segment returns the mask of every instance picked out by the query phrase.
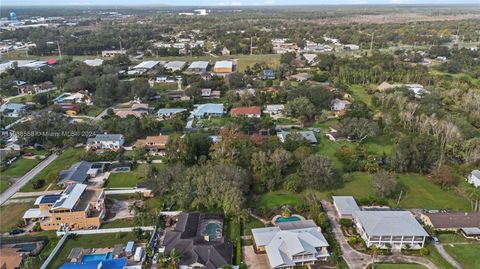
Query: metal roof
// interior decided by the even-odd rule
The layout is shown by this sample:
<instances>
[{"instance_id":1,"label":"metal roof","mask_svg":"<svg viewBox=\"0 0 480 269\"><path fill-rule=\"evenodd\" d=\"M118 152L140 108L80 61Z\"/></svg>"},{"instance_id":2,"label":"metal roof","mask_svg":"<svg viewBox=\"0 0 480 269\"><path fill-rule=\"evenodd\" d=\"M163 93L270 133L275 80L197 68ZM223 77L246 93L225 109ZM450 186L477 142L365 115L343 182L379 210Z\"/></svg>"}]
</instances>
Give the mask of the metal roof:
<instances>
[{"instance_id":1,"label":"metal roof","mask_svg":"<svg viewBox=\"0 0 480 269\"><path fill-rule=\"evenodd\" d=\"M344 214L351 215L356 211L360 211L360 209L352 196L332 196L333 200L340 215L346 215Z\"/></svg>"},{"instance_id":2,"label":"metal roof","mask_svg":"<svg viewBox=\"0 0 480 269\"><path fill-rule=\"evenodd\" d=\"M87 59L88 60L83 60L85 61L83 62L89 66L101 66L103 64L103 60L101 59L95 59L91 60Z\"/></svg>"},{"instance_id":3,"label":"metal roof","mask_svg":"<svg viewBox=\"0 0 480 269\"><path fill-rule=\"evenodd\" d=\"M192 115L197 116L203 116L206 114L223 114L223 108L224 110L223 104L219 104L209 103L207 104L203 104L199 105L192 111Z\"/></svg>"},{"instance_id":4,"label":"metal roof","mask_svg":"<svg viewBox=\"0 0 480 269\"><path fill-rule=\"evenodd\" d=\"M151 69L158 65L161 62L157 61L144 61L139 64L133 67L133 69Z\"/></svg>"},{"instance_id":5,"label":"metal roof","mask_svg":"<svg viewBox=\"0 0 480 269\"><path fill-rule=\"evenodd\" d=\"M233 62L231 61L217 61L215 64L214 68L233 68Z\"/></svg>"},{"instance_id":6,"label":"metal roof","mask_svg":"<svg viewBox=\"0 0 480 269\"><path fill-rule=\"evenodd\" d=\"M164 115L169 115L178 113L182 112L187 111L187 109L181 108L160 108L157 113L159 116Z\"/></svg>"},{"instance_id":7,"label":"metal roof","mask_svg":"<svg viewBox=\"0 0 480 269\"><path fill-rule=\"evenodd\" d=\"M98 141L108 141L106 142L113 141L117 141L123 139L123 135L121 134L98 134L95 136L95 140Z\"/></svg>"},{"instance_id":8,"label":"metal roof","mask_svg":"<svg viewBox=\"0 0 480 269\"><path fill-rule=\"evenodd\" d=\"M353 213L354 217L361 225L369 237L370 236L428 236L427 232L422 227L409 211L358 211Z\"/></svg>"},{"instance_id":9,"label":"metal roof","mask_svg":"<svg viewBox=\"0 0 480 269\"><path fill-rule=\"evenodd\" d=\"M185 66L186 62L182 61L170 61L172 62L168 62L165 66L166 69L181 69Z\"/></svg>"},{"instance_id":10,"label":"metal roof","mask_svg":"<svg viewBox=\"0 0 480 269\"><path fill-rule=\"evenodd\" d=\"M192 62L189 66L188 69L206 69L208 66L209 62L207 61L196 61Z\"/></svg>"},{"instance_id":11,"label":"metal roof","mask_svg":"<svg viewBox=\"0 0 480 269\"><path fill-rule=\"evenodd\" d=\"M69 209L73 209L87 187L87 185L83 184L71 184L73 185L69 185L62 195L62 198L55 203L52 208L53 209L62 208Z\"/></svg>"}]
</instances>

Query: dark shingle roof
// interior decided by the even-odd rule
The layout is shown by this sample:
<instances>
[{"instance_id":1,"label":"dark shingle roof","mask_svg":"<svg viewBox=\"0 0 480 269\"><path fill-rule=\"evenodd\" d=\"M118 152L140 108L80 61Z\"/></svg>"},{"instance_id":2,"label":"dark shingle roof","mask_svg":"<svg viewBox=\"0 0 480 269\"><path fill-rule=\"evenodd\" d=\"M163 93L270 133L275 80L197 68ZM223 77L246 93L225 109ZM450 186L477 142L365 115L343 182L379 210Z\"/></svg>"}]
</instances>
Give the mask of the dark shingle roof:
<instances>
[{"instance_id":1,"label":"dark shingle roof","mask_svg":"<svg viewBox=\"0 0 480 269\"><path fill-rule=\"evenodd\" d=\"M88 177L87 173L90 168L91 168L92 164L92 163L84 161L80 161L71 166L69 169L61 171L59 175L59 180L58 184L62 185L63 184L67 181L74 181L78 183L84 183L85 181Z\"/></svg>"}]
</instances>

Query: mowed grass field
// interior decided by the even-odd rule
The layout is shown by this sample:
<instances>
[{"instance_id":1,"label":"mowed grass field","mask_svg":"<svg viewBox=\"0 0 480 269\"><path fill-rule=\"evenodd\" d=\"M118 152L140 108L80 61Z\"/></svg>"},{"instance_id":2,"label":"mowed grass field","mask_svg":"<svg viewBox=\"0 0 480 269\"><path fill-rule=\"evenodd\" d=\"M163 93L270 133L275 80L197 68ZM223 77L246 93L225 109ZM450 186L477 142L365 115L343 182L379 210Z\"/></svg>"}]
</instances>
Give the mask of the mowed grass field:
<instances>
[{"instance_id":1,"label":"mowed grass field","mask_svg":"<svg viewBox=\"0 0 480 269\"><path fill-rule=\"evenodd\" d=\"M143 168L142 166L147 166L152 164L140 164L137 168L132 171L128 172L112 173L109 177L107 182L105 186L107 188L116 188L131 187L135 187L138 183L142 183L145 179L140 173L140 170L144 169ZM157 169L161 169L164 165L160 163L161 164L153 164Z\"/></svg>"},{"instance_id":2,"label":"mowed grass field","mask_svg":"<svg viewBox=\"0 0 480 269\"><path fill-rule=\"evenodd\" d=\"M474 244L456 244L452 245L448 244L444 246L448 253L459 263L465 268L474 269L480 269L480 243Z\"/></svg>"},{"instance_id":3,"label":"mowed grass field","mask_svg":"<svg viewBox=\"0 0 480 269\"><path fill-rule=\"evenodd\" d=\"M33 203L16 203L12 204L5 205L0 207L0 232L7 232L17 227L17 225L22 219L24 212L29 209L33 207Z\"/></svg>"},{"instance_id":4,"label":"mowed grass field","mask_svg":"<svg viewBox=\"0 0 480 269\"><path fill-rule=\"evenodd\" d=\"M20 177L24 175L39 163L41 161L34 158L33 159L19 158L19 159L12 163L12 165L8 167L5 171L1 172L0 179L4 179L6 177Z\"/></svg>"},{"instance_id":5,"label":"mowed grass field","mask_svg":"<svg viewBox=\"0 0 480 269\"><path fill-rule=\"evenodd\" d=\"M72 248L76 247L79 248L113 248L115 244L125 244L129 241L136 241L135 235L132 233L116 233L112 234L99 235L97 234L89 235L80 235L73 239L68 239L60 249L51 262L47 268L51 269L55 269L62 265L63 263L67 262L67 258Z\"/></svg>"},{"instance_id":6,"label":"mowed grass field","mask_svg":"<svg viewBox=\"0 0 480 269\"><path fill-rule=\"evenodd\" d=\"M38 190L34 190L31 183L26 184L20 191L23 192L27 192L40 191L45 190L52 183L52 188L56 188L56 181L60 172L61 171L67 169L72 165L77 162L81 160L81 156L84 151L84 148L70 148L66 150L44 169L33 178L32 182L39 179L43 179L46 181L44 186Z\"/></svg>"},{"instance_id":7,"label":"mowed grass field","mask_svg":"<svg viewBox=\"0 0 480 269\"><path fill-rule=\"evenodd\" d=\"M470 208L469 200L450 190L444 190L428 180L425 176L416 174L398 175L398 181L404 190L400 202L397 207L397 197L388 200L390 206L395 207L408 208L449 209L457 211L468 211ZM372 186L371 177L368 173L361 172L351 173L351 180L345 183L341 188L329 191L321 192L317 192L320 199L329 199L331 195L352 195L357 199L367 198L376 196ZM301 194L297 194L286 191L276 191L260 195L256 200L251 203L252 207L260 208L261 207L275 209L282 205L287 204L293 206L301 205Z\"/></svg>"}]
</instances>

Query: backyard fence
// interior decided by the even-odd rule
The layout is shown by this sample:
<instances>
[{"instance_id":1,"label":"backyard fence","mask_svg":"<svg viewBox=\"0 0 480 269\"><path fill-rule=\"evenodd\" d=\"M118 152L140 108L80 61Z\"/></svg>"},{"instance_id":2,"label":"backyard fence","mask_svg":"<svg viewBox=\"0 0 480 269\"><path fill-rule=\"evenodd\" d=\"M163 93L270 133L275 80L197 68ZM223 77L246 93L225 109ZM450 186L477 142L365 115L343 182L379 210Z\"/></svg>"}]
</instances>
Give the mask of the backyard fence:
<instances>
[{"instance_id":1,"label":"backyard fence","mask_svg":"<svg viewBox=\"0 0 480 269\"><path fill-rule=\"evenodd\" d=\"M140 229L144 231L155 231L155 227L153 226L141 226L137 227L132 227L116 228L100 229L84 230L68 231L68 234L84 235L97 234L118 233L121 232L132 232L136 229ZM57 236L59 236L63 235L67 232L63 231L58 231L56 232Z\"/></svg>"}]
</instances>

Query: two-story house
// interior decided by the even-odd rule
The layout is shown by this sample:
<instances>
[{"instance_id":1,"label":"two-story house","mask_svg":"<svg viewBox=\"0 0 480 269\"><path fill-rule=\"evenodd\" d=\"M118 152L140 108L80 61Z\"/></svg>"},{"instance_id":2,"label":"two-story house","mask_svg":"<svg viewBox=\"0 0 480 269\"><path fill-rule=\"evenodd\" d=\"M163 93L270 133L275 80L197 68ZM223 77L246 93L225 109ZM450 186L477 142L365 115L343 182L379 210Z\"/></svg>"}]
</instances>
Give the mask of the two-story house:
<instances>
[{"instance_id":1,"label":"two-story house","mask_svg":"<svg viewBox=\"0 0 480 269\"><path fill-rule=\"evenodd\" d=\"M311 220L304 220L291 222L279 223L275 227L271 227L252 229L252 234L254 242L254 249L257 254L266 253L271 268L290 268L317 263L319 261L326 261L330 255L327 249L329 245L322 233L320 228Z\"/></svg>"},{"instance_id":2,"label":"two-story house","mask_svg":"<svg viewBox=\"0 0 480 269\"><path fill-rule=\"evenodd\" d=\"M93 138L89 138L87 141L87 150L93 149L94 150L111 150L116 151L122 149L125 141L124 136L121 134L98 134Z\"/></svg>"},{"instance_id":3,"label":"two-story house","mask_svg":"<svg viewBox=\"0 0 480 269\"><path fill-rule=\"evenodd\" d=\"M26 211L23 218L26 222L39 219L42 230L57 230L61 228L78 229L99 228L105 215L105 193L103 188L91 188L84 184L71 184L59 195L44 195L37 198L35 204L39 208L32 208Z\"/></svg>"},{"instance_id":4,"label":"two-story house","mask_svg":"<svg viewBox=\"0 0 480 269\"><path fill-rule=\"evenodd\" d=\"M166 150L166 148L169 142L169 136L165 135L160 135L158 136L148 136L144 139L140 139L135 143L134 147L138 148L139 147L144 147L149 155L158 156L165 156Z\"/></svg>"}]
</instances>

